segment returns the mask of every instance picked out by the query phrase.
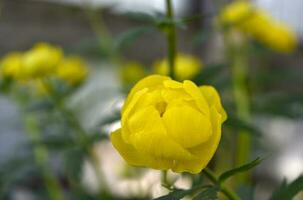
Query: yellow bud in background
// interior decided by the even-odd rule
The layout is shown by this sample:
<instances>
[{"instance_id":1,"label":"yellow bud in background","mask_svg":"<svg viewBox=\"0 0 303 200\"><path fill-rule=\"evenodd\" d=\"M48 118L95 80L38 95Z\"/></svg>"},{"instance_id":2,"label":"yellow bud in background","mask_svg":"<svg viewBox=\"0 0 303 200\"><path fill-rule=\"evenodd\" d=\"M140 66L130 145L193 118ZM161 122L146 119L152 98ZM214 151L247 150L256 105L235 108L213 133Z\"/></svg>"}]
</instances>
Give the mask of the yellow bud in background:
<instances>
[{"instance_id":1,"label":"yellow bud in background","mask_svg":"<svg viewBox=\"0 0 303 200\"><path fill-rule=\"evenodd\" d=\"M293 31L291 31L289 27L288 27L283 24L275 24L275 25L267 29L265 29L266 33L261 37L259 39L261 42L270 48L276 51L284 53L289 53L293 52L296 48L298 43L297 38Z\"/></svg>"},{"instance_id":2,"label":"yellow bud in background","mask_svg":"<svg viewBox=\"0 0 303 200\"><path fill-rule=\"evenodd\" d=\"M111 140L113 145L127 162L129 164L135 166L148 167L156 169L165 170L170 169L175 172L183 172L198 173L205 168L215 153L221 138L221 125L226 120L227 116L221 104L220 96L214 88L210 86L197 87L194 83L188 80L181 82L173 81L168 76L155 75L151 75L138 82L133 88L127 98L123 106L121 114L122 118L121 121L122 127L111 134Z\"/></svg>"},{"instance_id":3,"label":"yellow bud in background","mask_svg":"<svg viewBox=\"0 0 303 200\"><path fill-rule=\"evenodd\" d=\"M176 56L175 65L175 71L176 79L180 81L187 80L189 80L195 77L199 72L203 66L202 62L197 58L193 56L184 54L179 54ZM169 75L169 65L167 59L159 61L157 61L154 65L154 69L155 73L162 75Z\"/></svg>"},{"instance_id":4,"label":"yellow bud in background","mask_svg":"<svg viewBox=\"0 0 303 200\"><path fill-rule=\"evenodd\" d=\"M59 64L59 65L56 72L56 77L61 80L62 80L71 85L77 85L84 81L86 78L88 74L88 70L87 66L83 60L81 58L77 57L70 57L65 59Z\"/></svg>"},{"instance_id":5,"label":"yellow bud in background","mask_svg":"<svg viewBox=\"0 0 303 200\"><path fill-rule=\"evenodd\" d=\"M123 84L124 85L132 85L139 81L141 79L145 77L146 75L146 73L143 66L139 63L134 61L126 63L124 66L123 65L120 69L120 77Z\"/></svg>"},{"instance_id":6,"label":"yellow bud in background","mask_svg":"<svg viewBox=\"0 0 303 200\"><path fill-rule=\"evenodd\" d=\"M252 15L254 14L254 8L249 2L245 1L235 1L235 2L228 5L223 9L219 17L220 23L222 23L225 25L235 25L244 21Z\"/></svg>"},{"instance_id":7,"label":"yellow bud in background","mask_svg":"<svg viewBox=\"0 0 303 200\"><path fill-rule=\"evenodd\" d=\"M250 3L245 1L237 1L226 6L219 17L221 24L231 26L244 33L247 34L256 40L269 48L278 52L285 53L289 53L295 50L297 43L297 39L295 33L289 27L282 23L278 21L271 16L265 11L254 6Z\"/></svg>"},{"instance_id":8,"label":"yellow bud in background","mask_svg":"<svg viewBox=\"0 0 303 200\"><path fill-rule=\"evenodd\" d=\"M46 43L38 43L31 49L24 54L23 61L23 72L29 79L34 78L39 78L50 75L51 74L55 72L57 66L60 62L63 56L62 50L60 48L50 45Z\"/></svg>"},{"instance_id":9,"label":"yellow bud in background","mask_svg":"<svg viewBox=\"0 0 303 200\"><path fill-rule=\"evenodd\" d=\"M11 53L5 56L1 61L0 65L0 69L4 77L6 77L14 79L21 79L22 75L21 71L22 67L22 53L16 52L15 53Z\"/></svg>"}]
</instances>

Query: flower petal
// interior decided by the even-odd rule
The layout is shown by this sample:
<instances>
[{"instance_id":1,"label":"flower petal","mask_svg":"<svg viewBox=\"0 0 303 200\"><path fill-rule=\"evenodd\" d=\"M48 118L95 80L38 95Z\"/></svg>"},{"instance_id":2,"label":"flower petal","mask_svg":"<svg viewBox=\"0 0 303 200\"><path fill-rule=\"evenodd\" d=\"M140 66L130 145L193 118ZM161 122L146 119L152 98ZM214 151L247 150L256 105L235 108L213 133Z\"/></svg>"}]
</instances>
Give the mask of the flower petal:
<instances>
[{"instance_id":1,"label":"flower petal","mask_svg":"<svg viewBox=\"0 0 303 200\"><path fill-rule=\"evenodd\" d=\"M221 116L222 122L223 122L227 119L227 115L221 103L220 97L217 91L214 87L210 86L202 86L201 85L200 90L206 99L210 107L214 106Z\"/></svg>"},{"instance_id":2,"label":"flower petal","mask_svg":"<svg viewBox=\"0 0 303 200\"><path fill-rule=\"evenodd\" d=\"M125 137L129 137L129 140L131 143L137 150L149 155L162 158L166 158L171 160L178 159L189 159L193 158L191 154L184 148L179 144L167 136L167 132L164 125L159 113L154 107L150 106L146 108L133 115L129 120L130 134Z\"/></svg>"},{"instance_id":3,"label":"flower petal","mask_svg":"<svg viewBox=\"0 0 303 200\"><path fill-rule=\"evenodd\" d=\"M122 109L122 114L128 106L128 105L132 100L133 96L139 91L145 88L151 88L160 85L162 85L163 81L168 80L170 80L170 78L166 76L156 75L151 75L141 80L133 87L128 96L127 99L126 99Z\"/></svg>"},{"instance_id":4,"label":"flower petal","mask_svg":"<svg viewBox=\"0 0 303 200\"><path fill-rule=\"evenodd\" d=\"M204 115L198 111L194 109L189 106L183 106L179 107L174 107L167 109L163 116L163 120L168 133L169 137L173 138L176 142L180 144L186 148L193 147L202 143L208 140L212 133L211 129L211 125L209 119Z\"/></svg>"},{"instance_id":5,"label":"flower petal","mask_svg":"<svg viewBox=\"0 0 303 200\"><path fill-rule=\"evenodd\" d=\"M205 168L215 153L220 141L221 135L221 124L222 126L221 120L222 122L221 117L214 107L212 107L210 111L210 114L213 127L213 133L208 141L197 146L193 148L188 149L191 153L197 157L197 159L193 159L189 161L183 162L181 161L176 163L173 169L172 167L172 170L176 172L181 172L186 171L195 174L199 173L203 169Z\"/></svg>"},{"instance_id":6,"label":"flower petal","mask_svg":"<svg viewBox=\"0 0 303 200\"><path fill-rule=\"evenodd\" d=\"M141 167L150 167L156 169L163 170L167 170L172 168L175 162L174 160L165 158L163 157L156 157L146 154L142 153L141 151L137 151L133 146L125 142L122 137L121 130L122 129L118 129L111 134L110 138L112 143L115 148L124 159L130 165Z\"/></svg>"},{"instance_id":7,"label":"flower petal","mask_svg":"<svg viewBox=\"0 0 303 200\"><path fill-rule=\"evenodd\" d=\"M186 79L183 83L183 86L185 90L195 101L200 111L206 115L209 116L209 107L207 102L205 98L201 93L201 92L197 86L191 81L187 80Z\"/></svg>"}]
</instances>

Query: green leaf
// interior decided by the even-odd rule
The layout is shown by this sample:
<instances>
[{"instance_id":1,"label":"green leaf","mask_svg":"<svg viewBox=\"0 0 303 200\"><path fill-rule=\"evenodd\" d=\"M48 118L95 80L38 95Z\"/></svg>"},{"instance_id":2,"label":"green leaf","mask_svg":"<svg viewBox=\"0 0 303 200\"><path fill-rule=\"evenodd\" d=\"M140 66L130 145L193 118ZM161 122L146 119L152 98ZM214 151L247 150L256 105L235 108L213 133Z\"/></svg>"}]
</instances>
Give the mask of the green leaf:
<instances>
[{"instance_id":1,"label":"green leaf","mask_svg":"<svg viewBox=\"0 0 303 200\"><path fill-rule=\"evenodd\" d=\"M202 68L201 73L196 76L193 81L198 85L207 84L212 81L216 79L217 79L218 75L221 74L226 67L226 65L224 64L211 64L213 65L208 65Z\"/></svg>"},{"instance_id":2,"label":"green leaf","mask_svg":"<svg viewBox=\"0 0 303 200\"><path fill-rule=\"evenodd\" d=\"M149 33L153 31L154 29L153 27L147 26L140 26L142 27L137 27L129 30L121 34L116 40L115 45L114 43L114 48L118 51L124 50L125 49L130 46L130 45L134 43L134 41L143 35L147 33Z\"/></svg>"},{"instance_id":3,"label":"green leaf","mask_svg":"<svg viewBox=\"0 0 303 200\"><path fill-rule=\"evenodd\" d=\"M35 101L32 102L27 106L26 111L29 112L46 111L48 111L55 107L54 106L53 102L48 99L41 99L43 100Z\"/></svg>"},{"instance_id":4,"label":"green leaf","mask_svg":"<svg viewBox=\"0 0 303 200\"><path fill-rule=\"evenodd\" d=\"M239 173L242 173L247 171L251 169L260 164L263 160L263 159L258 158L256 159L251 162L241 166L227 171L220 175L218 179L219 183L222 183L229 178Z\"/></svg>"},{"instance_id":5,"label":"green leaf","mask_svg":"<svg viewBox=\"0 0 303 200\"><path fill-rule=\"evenodd\" d=\"M217 187L212 187L207 189L206 189L196 195L193 199L194 200L216 200L217 198L217 194L219 190L219 188Z\"/></svg>"},{"instance_id":6,"label":"green leaf","mask_svg":"<svg viewBox=\"0 0 303 200\"><path fill-rule=\"evenodd\" d=\"M146 13L140 12L127 12L123 15L131 19L143 22L146 24L150 23L151 24L155 23L156 19L156 17L152 15Z\"/></svg>"},{"instance_id":7,"label":"green leaf","mask_svg":"<svg viewBox=\"0 0 303 200\"><path fill-rule=\"evenodd\" d=\"M176 190L174 190L168 194L164 196L154 199L155 200L179 200L192 193L192 190L175 189Z\"/></svg>"},{"instance_id":8,"label":"green leaf","mask_svg":"<svg viewBox=\"0 0 303 200\"><path fill-rule=\"evenodd\" d=\"M83 150L81 149L73 149L71 150L66 152L65 157L65 170L68 177L73 181L77 182L80 180L80 176L82 172L82 170L85 154Z\"/></svg>"},{"instance_id":9,"label":"green leaf","mask_svg":"<svg viewBox=\"0 0 303 200\"><path fill-rule=\"evenodd\" d=\"M292 200L299 192L303 191L303 175L301 175L295 180L289 184L286 183L286 181L283 181L283 182L279 188L274 192L270 198L270 200Z\"/></svg>"},{"instance_id":10,"label":"green leaf","mask_svg":"<svg viewBox=\"0 0 303 200\"><path fill-rule=\"evenodd\" d=\"M282 116L292 118L298 118L303 116L303 95L300 93L296 93L284 92L282 93L274 93L264 94L261 96L254 96L252 103L253 112L260 114L260 113L264 115L264 114L269 115Z\"/></svg>"},{"instance_id":11,"label":"green leaf","mask_svg":"<svg viewBox=\"0 0 303 200\"><path fill-rule=\"evenodd\" d=\"M199 47L203 44L208 41L208 39L212 36L212 32L207 31L203 30L201 31L195 36L194 35L193 41L192 41L195 47Z\"/></svg>"},{"instance_id":12,"label":"green leaf","mask_svg":"<svg viewBox=\"0 0 303 200\"><path fill-rule=\"evenodd\" d=\"M247 131L248 134L252 134L254 136L259 137L264 134L256 127L252 124L241 119L237 117L233 114L231 112L227 112L229 113L227 121L225 122L225 126L230 128L233 129L239 130L243 130Z\"/></svg>"}]
</instances>

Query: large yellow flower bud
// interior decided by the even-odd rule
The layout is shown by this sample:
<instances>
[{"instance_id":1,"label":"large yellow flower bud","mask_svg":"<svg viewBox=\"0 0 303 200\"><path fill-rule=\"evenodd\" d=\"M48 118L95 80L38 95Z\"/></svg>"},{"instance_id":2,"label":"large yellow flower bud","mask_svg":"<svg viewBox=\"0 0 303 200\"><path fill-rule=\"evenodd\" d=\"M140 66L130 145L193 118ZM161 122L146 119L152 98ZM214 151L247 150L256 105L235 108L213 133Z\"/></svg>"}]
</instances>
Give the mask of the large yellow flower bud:
<instances>
[{"instance_id":1,"label":"large yellow flower bud","mask_svg":"<svg viewBox=\"0 0 303 200\"><path fill-rule=\"evenodd\" d=\"M23 61L23 70L25 74L28 78L39 78L50 75L50 74L55 72L57 66L61 60L63 56L62 50L61 49L51 45L44 43L38 43L30 50L24 54Z\"/></svg>"},{"instance_id":2,"label":"large yellow flower bud","mask_svg":"<svg viewBox=\"0 0 303 200\"><path fill-rule=\"evenodd\" d=\"M166 170L170 169L176 172L182 172L199 173L208 163L213 156L218 146L221 136L221 125L226 119L226 114L221 104L219 95L213 87L209 86L197 87L193 82L186 80L183 83L171 80L169 77L158 75L151 75L138 82L131 91L124 104L122 111L122 127L111 134L111 140L114 146L122 156L130 165L146 167L157 169Z\"/></svg>"},{"instance_id":3,"label":"large yellow flower bud","mask_svg":"<svg viewBox=\"0 0 303 200\"><path fill-rule=\"evenodd\" d=\"M85 63L81 58L77 57L71 57L66 59L61 63L60 63L57 69L56 76L60 79L66 82L71 85L76 85L80 83L86 79L88 72L88 71L87 67Z\"/></svg>"},{"instance_id":4,"label":"large yellow flower bud","mask_svg":"<svg viewBox=\"0 0 303 200\"><path fill-rule=\"evenodd\" d=\"M176 79L180 81L187 80L189 80L195 77L199 72L203 64L200 60L193 56L189 55L182 54L178 54L176 57L175 66ZM162 75L168 75L169 73L169 66L168 62L165 58L164 60L159 61L154 64L155 73Z\"/></svg>"},{"instance_id":5,"label":"large yellow flower bud","mask_svg":"<svg viewBox=\"0 0 303 200\"><path fill-rule=\"evenodd\" d=\"M15 52L17 53L11 53L5 56L1 61L0 66L0 70L2 73L4 77L6 77L16 79L20 79L22 74L21 75L22 61L22 55L23 54Z\"/></svg>"}]
</instances>

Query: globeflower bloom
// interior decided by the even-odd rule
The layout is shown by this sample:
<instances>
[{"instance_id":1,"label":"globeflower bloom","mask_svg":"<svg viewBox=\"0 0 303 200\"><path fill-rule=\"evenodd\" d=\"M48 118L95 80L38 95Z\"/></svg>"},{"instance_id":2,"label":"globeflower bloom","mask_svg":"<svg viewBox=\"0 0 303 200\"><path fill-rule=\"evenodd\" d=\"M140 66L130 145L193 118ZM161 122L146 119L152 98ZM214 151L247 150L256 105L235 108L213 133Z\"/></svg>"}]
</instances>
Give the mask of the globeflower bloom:
<instances>
[{"instance_id":1,"label":"globeflower bloom","mask_svg":"<svg viewBox=\"0 0 303 200\"><path fill-rule=\"evenodd\" d=\"M80 83L86 79L88 72L87 67L85 63L81 58L77 57L71 57L64 59L59 65L57 68L56 75L57 78L64 81L69 84L74 86Z\"/></svg>"},{"instance_id":2,"label":"globeflower bloom","mask_svg":"<svg viewBox=\"0 0 303 200\"><path fill-rule=\"evenodd\" d=\"M249 35L253 38L261 43L266 46L278 52L287 53L292 52L296 48L297 44L297 38L295 34L289 27L282 23L276 20L265 11L256 7L250 3L245 1L237 1L230 4L224 8L219 18L220 23L224 26L230 26Z\"/></svg>"},{"instance_id":3,"label":"globeflower bloom","mask_svg":"<svg viewBox=\"0 0 303 200\"><path fill-rule=\"evenodd\" d=\"M138 82L131 91L126 100L121 111L122 117L121 121L122 127L111 134L111 140L113 145L121 155L130 165L166 170L170 169L175 172L183 172L198 173L206 166L213 156L218 146L221 136L221 125L226 120L227 116L221 104L219 95L213 87L207 86L197 87L193 82L186 80L183 83L172 80L168 76L155 75L151 75Z\"/></svg>"},{"instance_id":4,"label":"globeflower bloom","mask_svg":"<svg viewBox=\"0 0 303 200\"><path fill-rule=\"evenodd\" d=\"M27 79L37 78L41 78L55 72L57 66L60 62L63 57L63 54L61 49L57 47L50 45L46 43L38 43L30 50L24 54L22 62L23 62L23 73L29 78Z\"/></svg>"},{"instance_id":5,"label":"globeflower bloom","mask_svg":"<svg viewBox=\"0 0 303 200\"><path fill-rule=\"evenodd\" d=\"M189 80L193 78L198 74L200 70L203 65L201 61L197 58L193 56L184 54L178 54L176 57L175 63L175 67L176 79L180 81L187 80ZM162 75L168 75L169 73L169 64L167 58L163 60L159 61L154 64L155 73Z\"/></svg>"}]
</instances>

